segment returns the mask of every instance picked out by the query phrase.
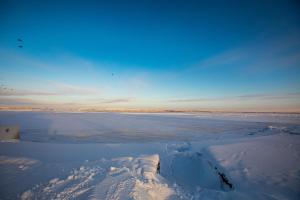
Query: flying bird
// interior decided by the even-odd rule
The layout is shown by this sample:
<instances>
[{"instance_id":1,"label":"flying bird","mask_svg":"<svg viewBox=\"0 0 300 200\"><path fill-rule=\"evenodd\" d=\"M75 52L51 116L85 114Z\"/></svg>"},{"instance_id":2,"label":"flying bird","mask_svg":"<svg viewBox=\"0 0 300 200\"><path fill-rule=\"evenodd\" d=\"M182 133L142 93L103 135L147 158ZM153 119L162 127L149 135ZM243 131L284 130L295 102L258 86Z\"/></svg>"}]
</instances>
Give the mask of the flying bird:
<instances>
[{"instance_id":1,"label":"flying bird","mask_svg":"<svg viewBox=\"0 0 300 200\"><path fill-rule=\"evenodd\" d=\"M17 40L19 44L18 46L19 48L23 48L23 40L19 38Z\"/></svg>"}]
</instances>

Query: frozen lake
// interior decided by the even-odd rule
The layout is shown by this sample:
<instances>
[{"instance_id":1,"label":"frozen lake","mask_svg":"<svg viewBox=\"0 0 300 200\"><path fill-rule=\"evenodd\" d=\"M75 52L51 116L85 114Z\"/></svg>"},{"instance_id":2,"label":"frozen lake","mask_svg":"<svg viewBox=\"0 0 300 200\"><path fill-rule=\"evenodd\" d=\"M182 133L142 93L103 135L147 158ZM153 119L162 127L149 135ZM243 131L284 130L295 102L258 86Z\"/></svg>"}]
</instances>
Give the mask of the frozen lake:
<instances>
[{"instance_id":1,"label":"frozen lake","mask_svg":"<svg viewBox=\"0 0 300 200\"><path fill-rule=\"evenodd\" d=\"M20 141L1 141L0 146L0 199L255 199L299 199L300 193L300 116L296 114L263 114L249 113L245 114L231 113L159 114L117 113L53 113L31 112L0 112L0 125L20 125Z\"/></svg>"},{"instance_id":2,"label":"frozen lake","mask_svg":"<svg viewBox=\"0 0 300 200\"><path fill-rule=\"evenodd\" d=\"M86 142L95 142L99 143L114 142L112 143L167 141L196 141L214 137L228 137L236 134L241 135L254 134L257 132L270 132L269 127L284 127L291 131L298 129L300 122L300 116L296 114L284 114L280 115L272 114L227 114L223 113L217 114L213 113L195 114L145 114L99 113L50 113L28 112L0 112L0 125L19 125L21 132L21 141L51 142L77 142L81 143Z\"/></svg>"}]
</instances>

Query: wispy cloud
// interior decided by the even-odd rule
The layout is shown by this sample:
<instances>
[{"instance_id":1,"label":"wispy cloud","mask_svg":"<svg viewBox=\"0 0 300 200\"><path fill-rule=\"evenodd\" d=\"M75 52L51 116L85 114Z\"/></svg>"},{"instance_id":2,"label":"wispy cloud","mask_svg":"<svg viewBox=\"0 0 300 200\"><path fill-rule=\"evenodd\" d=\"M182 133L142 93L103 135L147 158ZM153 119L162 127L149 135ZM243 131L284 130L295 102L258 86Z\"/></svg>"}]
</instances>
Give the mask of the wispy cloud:
<instances>
[{"instance_id":1,"label":"wispy cloud","mask_svg":"<svg viewBox=\"0 0 300 200\"><path fill-rule=\"evenodd\" d=\"M233 96L214 98L196 98L178 99L174 99L168 100L169 102L176 103L184 103L199 102L218 101L238 100L242 101L249 100L265 100L284 99L300 99L300 93L285 93L283 94L255 94L243 95Z\"/></svg>"},{"instance_id":2,"label":"wispy cloud","mask_svg":"<svg viewBox=\"0 0 300 200\"><path fill-rule=\"evenodd\" d=\"M63 93L53 92L46 92L36 91L28 90L18 89L6 88L4 89L0 89L0 96L50 96L63 95Z\"/></svg>"},{"instance_id":3,"label":"wispy cloud","mask_svg":"<svg viewBox=\"0 0 300 200\"><path fill-rule=\"evenodd\" d=\"M199 69L224 67L233 66L238 67L242 69L249 69L256 70L260 71L266 69L270 69L286 67L291 67L298 66L300 62L300 36L292 34L277 38L268 38L263 40L255 41L246 44L236 48L226 50L210 57L200 61L192 65L191 69Z\"/></svg>"},{"instance_id":4,"label":"wispy cloud","mask_svg":"<svg viewBox=\"0 0 300 200\"><path fill-rule=\"evenodd\" d=\"M131 102L134 100L130 98L120 98L118 99L109 99L101 101L100 102L102 103L109 104L122 103L126 103Z\"/></svg>"},{"instance_id":5,"label":"wispy cloud","mask_svg":"<svg viewBox=\"0 0 300 200\"><path fill-rule=\"evenodd\" d=\"M26 98L20 97L14 97L0 96L0 106L42 106L57 107L66 106L75 108L88 107L99 107L107 105L111 106L118 105L125 103L130 103L134 101L134 99L132 98L115 98L91 99L84 102L82 102L74 100L70 100L62 102L54 100L54 101L49 100L45 99L35 99L31 97Z\"/></svg>"},{"instance_id":6,"label":"wispy cloud","mask_svg":"<svg viewBox=\"0 0 300 200\"><path fill-rule=\"evenodd\" d=\"M0 98L0 105L35 105L40 103L36 101L31 99L25 98Z\"/></svg>"},{"instance_id":7,"label":"wispy cloud","mask_svg":"<svg viewBox=\"0 0 300 200\"><path fill-rule=\"evenodd\" d=\"M247 56L246 51L245 53L243 49L231 49L233 50L228 50L220 53L216 55L212 56L197 63L191 67L195 69L202 68L219 67L228 65L229 64L233 64L242 60L243 58L244 60Z\"/></svg>"},{"instance_id":8,"label":"wispy cloud","mask_svg":"<svg viewBox=\"0 0 300 200\"><path fill-rule=\"evenodd\" d=\"M222 98L184 98L182 99L174 99L168 100L168 102L177 103L184 103L199 102L214 101L218 101L224 99Z\"/></svg>"},{"instance_id":9,"label":"wispy cloud","mask_svg":"<svg viewBox=\"0 0 300 200\"><path fill-rule=\"evenodd\" d=\"M6 67L17 66L23 67L25 66L28 68L41 69L54 72L55 70L56 72L59 68L54 65L50 64L43 60L32 57L25 54L12 49L8 49L0 48L1 59L0 59L2 63L6 63Z\"/></svg>"},{"instance_id":10,"label":"wispy cloud","mask_svg":"<svg viewBox=\"0 0 300 200\"><path fill-rule=\"evenodd\" d=\"M101 94L101 90L99 88L91 87L86 87L74 85L57 82L50 82L54 87L55 89L59 91L58 93L62 95L97 95Z\"/></svg>"},{"instance_id":11,"label":"wispy cloud","mask_svg":"<svg viewBox=\"0 0 300 200\"><path fill-rule=\"evenodd\" d=\"M54 82L50 81L49 84L52 89L53 92L45 91L39 91L27 89L18 89L7 86L1 85L0 88L0 96L54 96L75 95L97 95L101 94L101 90L99 88L91 87L85 87L67 84L58 82Z\"/></svg>"},{"instance_id":12,"label":"wispy cloud","mask_svg":"<svg viewBox=\"0 0 300 200\"><path fill-rule=\"evenodd\" d=\"M110 97L112 98L97 98L87 99L85 100L91 104L110 104L127 103L132 102L136 100L135 98L129 97L125 97L117 98L119 97L114 98Z\"/></svg>"},{"instance_id":13,"label":"wispy cloud","mask_svg":"<svg viewBox=\"0 0 300 200\"><path fill-rule=\"evenodd\" d=\"M48 95L54 96L57 95L97 95L107 93L107 95L116 95L121 92L128 93L132 95L139 93L148 86L147 72L139 70L143 67L135 66L131 66L123 65L118 63L102 62L95 60L91 60L65 53L43 57L44 56L37 57L13 50L0 48L0 54L3 54L0 58L0 77L2 80L0 84L5 84L9 85L10 80L9 77L13 74L13 78L20 77L19 79L15 80L20 86L19 88L11 87L5 91L1 90L0 95L14 96L31 95L37 96ZM33 87L29 88L25 88L27 82L31 84L34 82L38 82L39 89ZM71 84L67 83L61 83L62 78L71 82ZM123 69L137 69L127 71ZM54 80L47 82L47 79ZM41 77L35 75L37 74Z\"/></svg>"},{"instance_id":14,"label":"wispy cloud","mask_svg":"<svg viewBox=\"0 0 300 200\"><path fill-rule=\"evenodd\" d=\"M42 56L35 56L30 54L26 54L26 51L16 51L15 49L1 48L0 46L0 65L0 74L1 72L0 78L5 79L12 74L16 75L23 76L21 80L19 78L20 83L23 80L33 79L37 80L40 79L45 80L45 77L52 76L57 73L57 77L66 77L70 79L77 80L85 81L87 80L95 82L100 79L101 81L101 76L107 75L111 75L112 72L110 70L115 67L115 64L111 63L100 62L88 59L83 58L75 55L71 55L67 53L61 52L52 55ZM37 74L42 76L34 76Z\"/></svg>"},{"instance_id":15,"label":"wispy cloud","mask_svg":"<svg viewBox=\"0 0 300 200\"><path fill-rule=\"evenodd\" d=\"M300 99L300 93L294 92L296 93L292 93L276 94L257 94L243 95L237 96L234 98L241 99L247 99L245 100L252 99L264 99L268 100L275 99Z\"/></svg>"}]
</instances>

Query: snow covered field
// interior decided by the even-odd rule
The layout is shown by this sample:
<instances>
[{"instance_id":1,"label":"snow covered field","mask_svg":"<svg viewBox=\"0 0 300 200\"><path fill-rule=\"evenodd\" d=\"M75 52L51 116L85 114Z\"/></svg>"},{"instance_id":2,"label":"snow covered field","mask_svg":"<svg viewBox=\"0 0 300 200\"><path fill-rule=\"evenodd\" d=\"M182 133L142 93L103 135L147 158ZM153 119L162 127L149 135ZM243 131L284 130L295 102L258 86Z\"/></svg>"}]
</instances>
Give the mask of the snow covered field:
<instances>
[{"instance_id":1,"label":"snow covered field","mask_svg":"<svg viewBox=\"0 0 300 200\"><path fill-rule=\"evenodd\" d=\"M300 114L249 114L215 113L185 114L81 113L4 112L0 112L0 126L19 125L20 129L20 141L14 140L3 140L0 144L0 199L300 199Z\"/></svg>"}]
</instances>

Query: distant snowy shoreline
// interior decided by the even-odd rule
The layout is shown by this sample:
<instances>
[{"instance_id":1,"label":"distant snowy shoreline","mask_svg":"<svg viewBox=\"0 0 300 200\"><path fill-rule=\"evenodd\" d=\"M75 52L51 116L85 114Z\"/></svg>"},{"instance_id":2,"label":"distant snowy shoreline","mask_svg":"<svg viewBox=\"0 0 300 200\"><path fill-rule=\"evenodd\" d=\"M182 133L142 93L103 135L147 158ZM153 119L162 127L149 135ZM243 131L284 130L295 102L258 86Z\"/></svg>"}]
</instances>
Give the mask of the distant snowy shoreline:
<instances>
[{"instance_id":1,"label":"distant snowy shoreline","mask_svg":"<svg viewBox=\"0 0 300 200\"><path fill-rule=\"evenodd\" d=\"M79 108L68 108L64 109L64 108L41 107L16 107L4 106L0 106L0 112L43 112L66 113L130 113L161 114L168 113L173 114L171 113L178 114L296 114L300 115L300 111L244 111L224 110L201 110L171 109L111 109L107 108L109 109Z\"/></svg>"}]
</instances>

